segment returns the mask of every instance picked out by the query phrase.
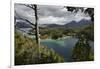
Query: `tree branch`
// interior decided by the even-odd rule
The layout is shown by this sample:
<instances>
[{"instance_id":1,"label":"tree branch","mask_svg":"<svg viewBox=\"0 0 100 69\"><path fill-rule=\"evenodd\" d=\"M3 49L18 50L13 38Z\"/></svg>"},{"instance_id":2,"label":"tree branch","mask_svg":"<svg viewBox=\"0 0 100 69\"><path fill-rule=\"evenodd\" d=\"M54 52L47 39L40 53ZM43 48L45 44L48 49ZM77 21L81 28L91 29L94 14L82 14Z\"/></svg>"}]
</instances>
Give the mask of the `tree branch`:
<instances>
[{"instance_id":1,"label":"tree branch","mask_svg":"<svg viewBox=\"0 0 100 69\"><path fill-rule=\"evenodd\" d=\"M25 6L30 8L34 10L34 5L33 4L29 5L24 4Z\"/></svg>"},{"instance_id":2,"label":"tree branch","mask_svg":"<svg viewBox=\"0 0 100 69\"><path fill-rule=\"evenodd\" d=\"M29 23L30 25L35 26L35 24L34 24L27 19L21 17L16 13L16 11L14 12L17 14L18 18Z\"/></svg>"}]
</instances>

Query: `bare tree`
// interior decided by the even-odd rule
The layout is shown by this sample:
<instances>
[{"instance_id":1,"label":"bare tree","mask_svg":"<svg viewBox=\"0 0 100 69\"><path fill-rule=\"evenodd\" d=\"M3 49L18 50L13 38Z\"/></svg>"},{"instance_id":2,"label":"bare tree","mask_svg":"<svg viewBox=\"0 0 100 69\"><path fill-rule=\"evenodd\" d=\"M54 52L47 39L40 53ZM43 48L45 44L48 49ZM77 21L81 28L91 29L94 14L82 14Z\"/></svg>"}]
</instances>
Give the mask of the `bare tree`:
<instances>
[{"instance_id":1,"label":"bare tree","mask_svg":"<svg viewBox=\"0 0 100 69\"><path fill-rule=\"evenodd\" d=\"M27 19L19 17L20 19L25 21L29 23L31 25L35 27L32 29L35 29L36 42L39 48L39 52L40 53L40 43L39 34L39 30L38 23L38 19L37 6L36 4L22 4L29 8L33 10L35 15L34 14L35 18L35 24L34 24ZM41 56L41 54L40 54L39 55L39 59Z\"/></svg>"},{"instance_id":2,"label":"bare tree","mask_svg":"<svg viewBox=\"0 0 100 69\"><path fill-rule=\"evenodd\" d=\"M28 23L32 26L32 29L35 29L36 42L38 45L39 47L40 45L39 37L39 33L38 20L37 9L37 5L35 4L20 4L23 5L33 10L35 15L34 14L35 18L35 24L31 22L31 21L26 18L22 17L16 13L16 10L15 12L19 19L20 19ZM14 17L15 19L15 24L16 22L16 17Z\"/></svg>"},{"instance_id":3,"label":"bare tree","mask_svg":"<svg viewBox=\"0 0 100 69\"><path fill-rule=\"evenodd\" d=\"M36 41L38 45L39 46L40 46L39 33L38 21L37 10L37 5L31 5L34 6L35 16L35 21L36 19L35 24L36 36Z\"/></svg>"},{"instance_id":4,"label":"bare tree","mask_svg":"<svg viewBox=\"0 0 100 69\"><path fill-rule=\"evenodd\" d=\"M34 11L35 15L35 27L36 33L35 31L36 37L36 42L38 45L39 46L40 46L39 35L39 31L38 24L38 20L37 9L37 5L35 4L27 4L29 5L24 4L25 6L30 8Z\"/></svg>"},{"instance_id":5,"label":"bare tree","mask_svg":"<svg viewBox=\"0 0 100 69\"><path fill-rule=\"evenodd\" d=\"M40 54L40 42L39 37L39 33L38 20L37 9L37 5L35 4L30 4L28 5L24 4L25 6L30 8L34 11L35 15L35 30L36 42L39 48L39 52ZM39 54L39 58L41 55Z\"/></svg>"}]
</instances>

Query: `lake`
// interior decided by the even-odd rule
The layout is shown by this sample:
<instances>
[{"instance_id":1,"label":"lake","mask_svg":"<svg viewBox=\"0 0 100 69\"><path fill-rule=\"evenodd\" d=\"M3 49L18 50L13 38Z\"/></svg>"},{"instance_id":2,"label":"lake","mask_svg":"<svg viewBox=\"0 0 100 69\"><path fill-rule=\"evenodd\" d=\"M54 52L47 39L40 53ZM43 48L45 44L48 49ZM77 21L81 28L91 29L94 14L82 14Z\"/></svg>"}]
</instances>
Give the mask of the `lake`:
<instances>
[{"instance_id":1,"label":"lake","mask_svg":"<svg viewBox=\"0 0 100 69\"><path fill-rule=\"evenodd\" d=\"M48 47L49 48L51 48L60 55L64 57L65 62L69 62L73 60L71 58L72 52L72 50L76 43L77 43L78 39L77 38L73 38L73 37L68 36L66 37L61 39L55 40L51 39L47 39L41 40L41 44ZM93 52L94 50L94 42L90 41L89 42L92 49Z\"/></svg>"}]
</instances>

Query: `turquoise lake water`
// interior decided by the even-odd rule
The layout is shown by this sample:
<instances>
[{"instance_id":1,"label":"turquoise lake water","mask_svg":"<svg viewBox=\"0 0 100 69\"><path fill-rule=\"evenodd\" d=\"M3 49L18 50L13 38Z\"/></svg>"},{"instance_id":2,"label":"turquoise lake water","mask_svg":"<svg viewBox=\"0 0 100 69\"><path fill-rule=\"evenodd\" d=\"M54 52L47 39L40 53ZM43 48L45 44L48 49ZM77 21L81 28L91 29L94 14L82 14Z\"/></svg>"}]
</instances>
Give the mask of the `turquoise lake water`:
<instances>
[{"instance_id":1,"label":"turquoise lake water","mask_svg":"<svg viewBox=\"0 0 100 69\"><path fill-rule=\"evenodd\" d=\"M71 37L67 37L65 38L60 39L56 40L50 39L41 40L41 44L48 47L49 48L51 48L60 55L64 57L64 59L66 62L71 61L72 61L71 54L72 56L72 50L78 40L79 39ZM91 48L92 46L92 51L94 51L94 44L91 40L90 43Z\"/></svg>"}]
</instances>

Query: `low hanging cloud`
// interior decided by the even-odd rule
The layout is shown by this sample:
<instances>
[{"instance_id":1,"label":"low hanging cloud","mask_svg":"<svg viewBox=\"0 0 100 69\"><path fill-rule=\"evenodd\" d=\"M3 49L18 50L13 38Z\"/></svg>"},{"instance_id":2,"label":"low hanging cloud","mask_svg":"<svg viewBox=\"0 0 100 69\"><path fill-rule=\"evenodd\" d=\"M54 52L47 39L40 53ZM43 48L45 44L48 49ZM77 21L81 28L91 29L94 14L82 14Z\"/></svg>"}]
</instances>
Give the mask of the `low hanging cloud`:
<instances>
[{"instance_id":1,"label":"low hanging cloud","mask_svg":"<svg viewBox=\"0 0 100 69\"><path fill-rule=\"evenodd\" d=\"M58 24L63 25L68 23L72 21L77 21L77 22L83 19L90 20L90 19L89 15L82 13L84 12L79 11L76 13L71 12L67 11L67 9L62 6L55 6L51 5L53 6L49 5L38 5L38 12L39 20L39 24ZM17 4L15 4L15 9L18 14L23 17L26 17L33 22L35 21L34 18L34 11L31 9L23 5Z\"/></svg>"},{"instance_id":2,"label":"low hanging cloud","mask_svg":"<svg viewBox=\"0 0 100 69\"><path fill-rule=\"evenodd\" d=\"M39 19L39 23L41 24L41 23L46 24L50 23L49 24L55 23L53 24L66 24L64 22L66 21L64 17L57 17L50 16L46 17L43 17Z\"/></svg>"}]
</instances>

